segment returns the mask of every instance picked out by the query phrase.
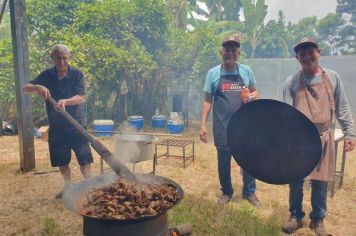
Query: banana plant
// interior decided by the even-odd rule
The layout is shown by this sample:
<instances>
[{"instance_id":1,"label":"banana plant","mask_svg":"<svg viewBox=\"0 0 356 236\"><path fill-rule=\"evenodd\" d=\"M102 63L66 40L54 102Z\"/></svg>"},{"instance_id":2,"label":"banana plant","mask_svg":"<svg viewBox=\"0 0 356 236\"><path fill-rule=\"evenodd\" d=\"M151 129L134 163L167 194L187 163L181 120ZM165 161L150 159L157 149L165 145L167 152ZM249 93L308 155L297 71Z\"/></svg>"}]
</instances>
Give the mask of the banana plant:
<instances>
[{"instance_id":1,"label":"banana plant","mask_svg":"<svg viewBox=\"0 0 356 236\"><path fill-rule=\"evenodd\" d=\"M262 33L264 29L264 20L267 14L267 5L265 5L265 0L257 0L255 4L254 1L246 0L241 0L241 2L243 6L245 21L244 20L245 29L247 40L250 43L252 51L251 53L251 57L254 58L256 49L261 42L262 40Z\"/></svg>"}]
</instances>

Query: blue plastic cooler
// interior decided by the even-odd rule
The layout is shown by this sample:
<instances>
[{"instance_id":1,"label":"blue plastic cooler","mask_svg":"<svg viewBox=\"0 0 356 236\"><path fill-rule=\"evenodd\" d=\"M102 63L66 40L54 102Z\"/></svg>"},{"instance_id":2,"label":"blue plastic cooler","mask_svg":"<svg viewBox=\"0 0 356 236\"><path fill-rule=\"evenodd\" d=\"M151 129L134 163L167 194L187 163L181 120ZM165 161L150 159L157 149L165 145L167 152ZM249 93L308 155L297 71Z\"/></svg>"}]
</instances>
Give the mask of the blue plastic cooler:
<instances>
[{"instance_id":1,"label":"blue plastic cooler","mask_svg":"<svg viewBox=\"0 0 356 236\"><path fill-rule=\"evenodd\" d=\"M144 121L143 116L139 116L135 115L136 116L130 116L128 120L129 124L132 126L136 129L142 129L144 125Z\"/></svg>"},{"instance_id":2,"label":"blue plastic cooler","mask_svg":"<svg viewBox=\"0 0 356 236\"><path fill-rule=\"evenodd\" d=\"M114 121L112 120L95 120L93 121L93 125L94 135L97 136L112 136L112 132L114 128Z\"/></svg>"},{"instance_id":3,"label":"blue plastic cooler","mask_svg":"<svg viewBox=\"0 0 356 236\"><path fill-rule=\"evenodd\" d=\"M182 123L175 123L171 121L168 121L167 126L169 133L173 134L180 133L182 132L184 128L184 124Z\"/></svg>"},{"instance_id":4,"label":"blue plastic cooler","mask_svg":"<svg viewBox=\"0 0 356 236\"><path fill-rule=\"evenodd\" d=\"M155 115L157 116L152 116L152 127L155 128L164 128L166 126L166 122L167 120L166 116L162 115Z\"/></svg>"}]
</instances>

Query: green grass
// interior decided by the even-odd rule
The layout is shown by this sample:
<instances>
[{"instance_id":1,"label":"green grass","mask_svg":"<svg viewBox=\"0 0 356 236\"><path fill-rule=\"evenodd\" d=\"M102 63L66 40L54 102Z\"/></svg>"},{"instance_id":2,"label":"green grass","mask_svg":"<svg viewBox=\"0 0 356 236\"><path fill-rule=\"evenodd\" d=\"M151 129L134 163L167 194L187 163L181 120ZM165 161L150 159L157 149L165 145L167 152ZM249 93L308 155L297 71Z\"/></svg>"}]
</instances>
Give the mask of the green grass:
<instances>
[{"instance_id":1,"label":"green grass","mask_svg":"<svg viewBox=\"0 0 356 236\"><path fill-rule=\"evenodd\" d=\"M44 231L45 235L51 236L58 235L59 235L59 230L60 226L56 221L55 219L50 217L51 218L45 218L44 223Z\"/></svg>"},{"instance_id":2,"label":"green grass","mask_svg":"<svg viewBox=\"0 0 356 236\"><path fill-rule=\"evenodd\" d=\"M266 219L258 216L257 211L247 203L243 202L236 204L229 204L226 206L222 206L213 201L203 200L193 196L185 196L185 197L180 204L168 212L168 217L169 225L172 226L180 224L189 223L193 225L193 235L226 236L269 236L280 235L280 220L276 216L272 216Z\"/></svg>"}]
</instances>

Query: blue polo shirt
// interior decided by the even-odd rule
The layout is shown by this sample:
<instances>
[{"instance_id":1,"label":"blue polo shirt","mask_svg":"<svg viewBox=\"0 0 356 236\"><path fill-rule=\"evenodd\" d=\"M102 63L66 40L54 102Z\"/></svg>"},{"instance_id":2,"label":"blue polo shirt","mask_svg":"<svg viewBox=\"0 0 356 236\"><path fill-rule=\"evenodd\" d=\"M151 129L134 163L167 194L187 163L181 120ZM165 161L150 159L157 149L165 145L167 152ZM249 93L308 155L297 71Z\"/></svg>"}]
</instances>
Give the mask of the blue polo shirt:
<instances>
[{"instance_id":1,"label":"blue polo shirt","mask_svg":"<svg viewBox=\"0 0 356 236\"><path fill-rule=\"evenodd\" d=\"M251 68L247 65L242 64L238 63L237 65L237 69L234 71L227 71L223 69L221 64L216 66L212 68L208 71L203 91L208 93L213 94L218 90L219 80L221 75L235 75L239 74L243 81L245 86L250 87L255 87L256 81ZM213 89L213 93L212 93L212 89Z\"/></svg>"},{"instance_id":2,"label":"blue polo shirt","mask_svg":"<svg viewBox=\"0 0 356 236\"><path fill-rule=\"evenodd\" d=\"M84 77L83 72L70 66L69 67L67 76L59 81L55 67L51 68L45 70L41 73L34 79L28 82L35 85L41 85L49 89L52 97L57 101L61 99L68 99L76 95L84 95L85 93ZM52 104L46 101L46 108L49 122L51 130L59 132L70 131L74 129L74 128L59 112L55 111ZM87 124L84 111L84 104L77 104L79 105L66 106L66 111L76 120L83 126L86 126Z\"/></svg>"}]
</instances>

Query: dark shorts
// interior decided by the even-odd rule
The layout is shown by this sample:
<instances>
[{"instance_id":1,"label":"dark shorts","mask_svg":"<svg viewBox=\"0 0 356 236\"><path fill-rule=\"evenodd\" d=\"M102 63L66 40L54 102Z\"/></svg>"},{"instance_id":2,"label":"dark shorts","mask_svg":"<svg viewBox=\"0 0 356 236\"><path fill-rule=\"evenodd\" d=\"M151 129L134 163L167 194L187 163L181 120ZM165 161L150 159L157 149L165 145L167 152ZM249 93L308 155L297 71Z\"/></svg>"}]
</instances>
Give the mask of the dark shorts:
<instances>
[{"instance_id":1,"label":"dark shorts","mask_svg":"<svg viewBox=\"0 0 356 236\"><path fill-rule=\"evenodd\" d=\"M71 160L71 150L73 150L77 159L78 164L82 166L93 162L93 158L89 144L89 142L85 139L78 133L76 131L62 132L57 132L49 130L49 140L48 138L49 146L50 158L52 167L65 166L69 164Z\"/></svg>"}]
</instances>

